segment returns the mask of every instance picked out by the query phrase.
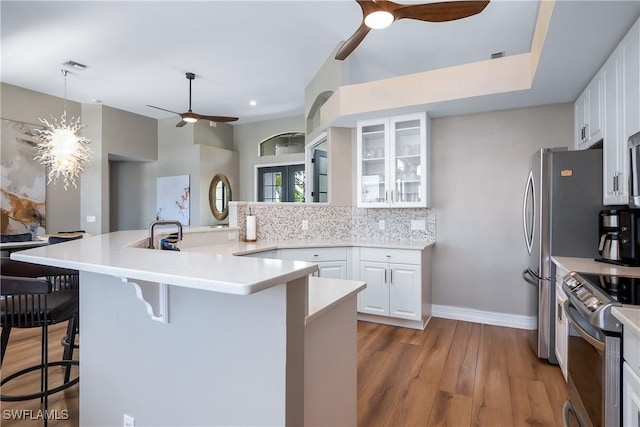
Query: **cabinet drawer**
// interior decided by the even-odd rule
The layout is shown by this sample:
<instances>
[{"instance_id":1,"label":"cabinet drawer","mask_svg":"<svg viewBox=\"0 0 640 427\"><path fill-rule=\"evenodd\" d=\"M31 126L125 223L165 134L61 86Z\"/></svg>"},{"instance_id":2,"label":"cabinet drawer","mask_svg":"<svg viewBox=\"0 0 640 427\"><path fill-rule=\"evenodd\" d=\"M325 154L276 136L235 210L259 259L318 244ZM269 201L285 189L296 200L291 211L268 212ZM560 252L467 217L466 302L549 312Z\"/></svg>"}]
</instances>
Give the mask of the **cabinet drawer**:
<instances>
[{"instance_id":1,"label":"cabinet drawer","mask_svg":"<svg viewBox=\"0 0 640 427\"><path fill-rule=\"evenodd\" d=\"M347 251L346 247L324 247L322 248L307 248L285 249L281 249L281 259L286 260L294 260L311 262L334 261L346 261L347 257Z\"/></svg>"},{"instance_id":2,"label":"cabinet drawer","mask_svg":"<svg viewBox=\"0 0 640 427\"><path fill-rule=\"evenodd\" d=\"M640 338L632 332L629 327L623 327L623 348L624 346L623 354L624 360L629 364L631 368L636 374L636 375L640 376L640 351L637 350L640 349Z\"/></svg>"},{"instance_id":3,"label":"cabinet drawer","mask_svg":"<svg viewBox=\"0 0 640 427\"><path fill-rule=\"evenodd\" d=\"M389 262L393 263L416 264L421 264L421 250L400 249L374 248L364 247L360 247L360 259L364 261Z\"/></svg>"}]
</instances>

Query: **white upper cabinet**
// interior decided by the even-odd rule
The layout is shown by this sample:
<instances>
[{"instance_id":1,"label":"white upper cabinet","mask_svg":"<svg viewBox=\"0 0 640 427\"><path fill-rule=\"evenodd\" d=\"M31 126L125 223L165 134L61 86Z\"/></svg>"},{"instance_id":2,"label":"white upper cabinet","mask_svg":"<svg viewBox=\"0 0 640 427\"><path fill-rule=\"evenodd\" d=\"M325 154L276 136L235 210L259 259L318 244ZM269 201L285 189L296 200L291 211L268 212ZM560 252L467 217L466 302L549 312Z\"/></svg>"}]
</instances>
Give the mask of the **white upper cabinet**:
<instances>
[{"instance_id":1,"label":"white upper cabinet","mask_svg":"<svg viewBox=\"0 0 640 427\"><path fill-rule=\"evenodd\" d=\"M586 149L603 139L603 123L604 119L603 98L603 85L602 72L600 71L594 78L583 92L575 103L574 112L575 125L574 128L574 141L576 149Z\"/></svg>"},{"instance_id":2,"label":"white upper cabinet","mask_svg":"<svg viewBox=\"0 0 640 427\"><path fill-rule=\"evenodd\" d=\"M626 205L629 201L629 157L628 138L640 130L640 19L633 26L602 68L604 120L603 139L603 204L608 205Z\"/></svg>"},{"instance_id":3,"label":"white upper cabinet","mask_svg":"<svg viewBox=\"0 0 640 427\"><path fill-rule=\"evenodd\" d=\"M357 167L358 178L357 183L358 207L429 207L429 119L426 113L420 113L363 121L359 121L357 128L357 150L358 154Z\"/></svg>"}]
</instances>

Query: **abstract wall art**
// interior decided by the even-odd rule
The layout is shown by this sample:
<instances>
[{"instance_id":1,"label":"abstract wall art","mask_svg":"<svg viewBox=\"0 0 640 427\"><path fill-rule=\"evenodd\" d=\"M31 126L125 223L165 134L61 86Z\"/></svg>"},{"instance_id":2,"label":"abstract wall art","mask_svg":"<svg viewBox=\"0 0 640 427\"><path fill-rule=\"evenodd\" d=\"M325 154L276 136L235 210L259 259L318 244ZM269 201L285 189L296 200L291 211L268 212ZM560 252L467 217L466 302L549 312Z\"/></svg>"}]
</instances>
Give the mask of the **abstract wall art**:
<instances>
[{"instance_id":1,"label":"abstract wall art","mask_svg":"<svg viewBox=\"0 0 640 427\"><path fill-rule=\"evenodd\" d=\"M0 184L0 207L1 215L0 220L1 234L20 234L30 232L34 237L39 234L44 234L46 226L46 172L44 166L35 160L37 135L36 130L43 128L35 125L2 119L0 135L0 163L1 167Z\"/></svg>"},{"instance_id":2,"label":"abstract wall art","mask_svg":"<svg viewBox=\"0 0 640 427\"><path fill-rule=\"evenodd\" d=\"M157 201L156 220L176 220L180 221L182 225L189 226L190 214L189 210L190 204L190 175L180 175L176 176L157 177Z\"/></svg>"}]
</instances>

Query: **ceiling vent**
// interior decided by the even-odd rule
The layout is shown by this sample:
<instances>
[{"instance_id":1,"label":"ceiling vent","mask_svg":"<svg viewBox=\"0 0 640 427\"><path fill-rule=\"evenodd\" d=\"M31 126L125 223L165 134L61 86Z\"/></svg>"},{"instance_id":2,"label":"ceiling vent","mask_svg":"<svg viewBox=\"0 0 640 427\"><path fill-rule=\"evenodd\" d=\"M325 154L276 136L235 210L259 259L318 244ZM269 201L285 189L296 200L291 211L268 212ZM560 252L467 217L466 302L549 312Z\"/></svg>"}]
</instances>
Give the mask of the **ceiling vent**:
<instances>
[{"instance_id":1,"label":"ceiling vent","mask_svg":"<svg viewBox=\"0 0 640 427\"><path fill-rule=\"evenodd\" d=\"M491 59L496 59L501 58L505 56L505 52L503 51L500 52L492 53L490 56Z\"/></svg>"},{"instance_id":2,"label":"ceiling vent","mask_svg":"<svg viewBox=\"0 0 640 427\"><path fill-rule=\"evenodd\" d=\"M86 65L78 63L74 61L70 60L69 60L62 64L63 65L72 68L72 69L81 71L87 69L85 68L89 68Z\"/></svg>"}]
</instances>

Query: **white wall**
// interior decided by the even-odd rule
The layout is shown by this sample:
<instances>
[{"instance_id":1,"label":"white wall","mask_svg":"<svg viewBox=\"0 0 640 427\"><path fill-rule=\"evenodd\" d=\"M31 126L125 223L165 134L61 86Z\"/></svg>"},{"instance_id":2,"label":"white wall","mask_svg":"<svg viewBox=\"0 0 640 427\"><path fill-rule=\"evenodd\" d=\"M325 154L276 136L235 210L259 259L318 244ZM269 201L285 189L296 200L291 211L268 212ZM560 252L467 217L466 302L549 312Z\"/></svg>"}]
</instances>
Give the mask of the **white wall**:
<instances>
[{"instance_id":1,"label":"white wall","mask_svg":"<svg viewBox=\"0 0 640 427\"><path fill-rule=\"evenodd\" d=\"M523 192L532 153L541 147L572 146L573 104L559 104L537 107L435 119L432 120L432 199L436 214L436 243L433 261L433 303L520 315L535 315L536 290L521 279L521 272L529 263L523 238L522 223Z\"/></svg>"},{"instance_id":2,"label":"white wall","mask_svg":"<svg viewBox=\"0 0 640 427\"><path fill-rule=\"evenodd\" d=\"M233 147L239 154L239 175L241 179L238 196L233 199L244 201L255 201L255 166L259 164L268 164L294 162L304 163L305 159L304 153L277 156L259 157L259 143L272 136L285 132L305 132L305 120L303 115L245 124L235 125L233 135Z\"/></svg>"},{"instance_id":3,"label":"white wall","mask_svg":"<svg viewBox=\"0 0 640 427\"><path fill-rule=\"evenodd\" d=\"M64 110L64 99L47 95L4 83L0 83L0 116L5 119L26 123L41 125L39 118L50 120L51 116L59 118ZM46 229L48 233L69 230L76 230L80 228L80 192L81 182L77 182L79 188L69 187L67 191L60 185L52 184L46 186ZM80 116L80 104L67 100L67 114L68 118Z\"/></svg>"}]
</instances>

